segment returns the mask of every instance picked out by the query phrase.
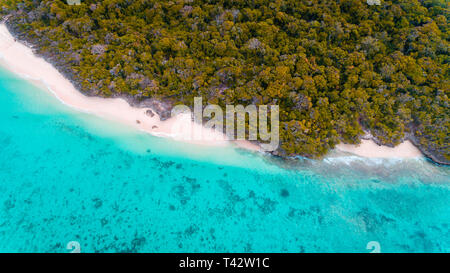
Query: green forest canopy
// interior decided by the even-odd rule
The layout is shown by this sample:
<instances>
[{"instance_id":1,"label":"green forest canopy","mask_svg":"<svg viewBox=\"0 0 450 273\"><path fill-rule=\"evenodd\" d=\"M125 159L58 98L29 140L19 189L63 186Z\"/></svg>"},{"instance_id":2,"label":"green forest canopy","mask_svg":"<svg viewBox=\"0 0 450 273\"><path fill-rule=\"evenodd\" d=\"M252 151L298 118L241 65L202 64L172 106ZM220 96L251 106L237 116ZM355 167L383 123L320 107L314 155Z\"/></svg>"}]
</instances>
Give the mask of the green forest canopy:
<instances>
[{"instance_id":1,"label":"green forest canopy","mask_svg":"<svg viewBox=\"0 0 450 273\"><path fill-rule=\"evenodd\" d=\"M449 7L446 0L415 0L381 1L381 5L369 5L362 0L285 1L252 0L247 1L183 0L173 1L147 0L109 0L103 1L83 0L81 5L71 7L64 1L32 1L2 0L3 13L13 14L12 24L18 26L23 34L39 46L41 53L55 54L72 72L74 78L86 93L107 97L118 94L131 95L138 99L155 98L180 103L191 104L194 96L202 96L205 102L217 104L280 104L281 147L277 153L284 156L299 155L314 157L323 155L340 142L357 143L366 129L382 144L396 145L410 134L422 149L436 154L444 160L450 160L449 142L449 38L448 31Z\"/></svg>"}]
</instances>

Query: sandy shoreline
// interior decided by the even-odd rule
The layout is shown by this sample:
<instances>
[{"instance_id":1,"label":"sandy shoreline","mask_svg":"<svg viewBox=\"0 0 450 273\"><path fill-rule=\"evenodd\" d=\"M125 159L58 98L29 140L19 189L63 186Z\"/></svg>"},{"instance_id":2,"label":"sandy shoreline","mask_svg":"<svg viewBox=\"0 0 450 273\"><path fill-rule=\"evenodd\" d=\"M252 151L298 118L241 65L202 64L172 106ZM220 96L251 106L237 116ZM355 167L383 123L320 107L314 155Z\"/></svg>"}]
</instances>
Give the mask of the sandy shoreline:
<instances>
[{"instance_id":1,"label":"sandy shoreline","mask_svg":"<svg viewBox=\"0 0 450 273\"><path fill-rule=\"evenodd\" d=\"M47 90L63 103L80 111L86 112L111 120L117 121L131 126L156 136L168 137L191 143L206 145L222 146L229 145L230 141L223 140L223 136L212 130L205 129L193 122L191 123L193 130L197 129L202 130L203 140L190 140L188 135L181 131L173 129L176 123L183 119L182 123L187 121L180 116L169 119L165 121L161 121L155 111L152 111L155 116L146 115L147 110L153 110L150 108L136 108L129 105L124 99L118 98L111 98L89 97L84 95L75 88L71 82L67 79L54 67L42 58L35 56L30 48L16 41L4 24L0 24L0 64L9 70L41 86L45 86ZM233 141L233 143L243 148L254 150L259 150L258 146L246 141Z\"/></svg>"},{"instance_id":2,"label":"sandy shoreline","mask_svg":"<svg viewBox=\"0 0 450 273\"><path fill-rule=\"evenodd\" d=\"M340 151L354 154L362 157L375 158L413 158L424 157L420 150L416 147L408 140L400 144L393 148L386 146L381 146L377 144L372 140L368 140L362 139L361 144L357 145L347 144L337 144L336 150Z\"/></svg>"},{"instance_id":3,"label":"sandy shoreline","mask_svg":"<svg viewBox=\"0 0 450 273\"><path fill-rule=\"evenodd\" d=\"M123 98L111 98L89 97L84 95L75 88L69 80L65 78L57 69L43 59L34 55L31 49L15 40L3 22L0 26L0 65L38 84L42 85L63 103L78 110L123 123L156 136L168 137L196 144L220 146L230 145L230 141L220 140L223 136L211 130L203 130L204 139L214 139L212 140L182 140L190 137L173 130L174 124L180 121L181 116L173 117L165 121L161 121L155 111L153 118L145 113L151 108L136 108L129 105ZM362 140L361 145L338 144L337 150L352 153L362 157L397 158L408 158L421 157L422 153L408 140L394 148L379 146L370 140ZM260 150L258 146L247 141L233 141L237 146L251 150ZM192 122L193 128L200 129L201 126Z\"/></svg>"}]
</instances>

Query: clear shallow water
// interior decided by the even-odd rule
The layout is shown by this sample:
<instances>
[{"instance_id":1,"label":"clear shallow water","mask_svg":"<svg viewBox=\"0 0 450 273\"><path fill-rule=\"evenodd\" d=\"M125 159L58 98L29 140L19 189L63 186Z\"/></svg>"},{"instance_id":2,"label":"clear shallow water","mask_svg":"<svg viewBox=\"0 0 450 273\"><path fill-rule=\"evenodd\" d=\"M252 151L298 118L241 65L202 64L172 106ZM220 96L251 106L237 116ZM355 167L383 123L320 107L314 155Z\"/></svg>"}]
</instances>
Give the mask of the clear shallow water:
<instances>
[{"instance_id":1,"label":"clear shallow water","mask_svg":"<svg viewBox=\"0 0 450 273\"><path fill-rule=\"evenodd\" d=\"M0 68L0 252L70 252L66 248L68 241L79 241L82 252L369 252L366 248L368 241L379 241L382 252L450 252L450 182L448 168L435 166L424 160L370 160L353 157L331 157L321 161L302 160L279 167L281 163L253 154L234 149L193 146L153 137L126 127L69 109L46 92Z\"/></svg>"}]
</instances>

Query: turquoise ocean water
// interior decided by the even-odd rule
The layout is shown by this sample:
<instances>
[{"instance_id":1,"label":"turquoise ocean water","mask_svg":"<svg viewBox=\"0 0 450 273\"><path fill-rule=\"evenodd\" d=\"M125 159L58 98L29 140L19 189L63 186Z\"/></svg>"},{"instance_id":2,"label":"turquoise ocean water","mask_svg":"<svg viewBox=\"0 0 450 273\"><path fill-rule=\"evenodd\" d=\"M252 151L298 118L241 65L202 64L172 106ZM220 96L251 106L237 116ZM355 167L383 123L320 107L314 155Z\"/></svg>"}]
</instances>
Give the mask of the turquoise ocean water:
<instances>
[{"instance_id":1,"label":"turquoise ocean water","mask_svg":"<svg viewBox=\"0 0 450 273\"><path fill-rule=\"evenodd\" d=\"M370 252L365 247L370 240L379 242L382 252L450 252L450 173L448 168L437 166L425 160L389 160L363 159L356 157L330 157L320 161L300 159L288 165L266 157L232 148L217 148L189 145L147 135L139 131L68 108L47 92L0 68L0 252L70 252L66 248L68 241L80 242L81 252Z\"/></svg>"}]
</instances>

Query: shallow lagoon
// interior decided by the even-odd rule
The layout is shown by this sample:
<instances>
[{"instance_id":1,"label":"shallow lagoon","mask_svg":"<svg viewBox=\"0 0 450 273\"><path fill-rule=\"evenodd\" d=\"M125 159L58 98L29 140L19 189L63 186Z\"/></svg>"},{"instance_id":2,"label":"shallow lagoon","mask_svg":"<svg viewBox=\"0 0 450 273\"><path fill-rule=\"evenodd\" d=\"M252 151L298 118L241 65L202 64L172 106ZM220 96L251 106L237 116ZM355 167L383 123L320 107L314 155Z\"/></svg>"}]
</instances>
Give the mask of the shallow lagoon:
<instances>
[{"instance_id":1,"label":"shallow lagoon","mask_svg":"<svg viewBox=\"0 0 450 273\"><path fill-rule=\"evenodd\" d=\"M69 241L79 241L82 252L370 252L366 248L368 241L379 241L382 252L450 252L450 189L449 168L435 165L425 160L394 160L364 159L352 156L333 155L321 161L301 159L288 165L260 155L231 148L216 148L191 145L151 136L127 127L70 109L46 92L4 70L0 70L0 221L0 252L70 252L65 248Z\"/></svg>"}]
</instances>

